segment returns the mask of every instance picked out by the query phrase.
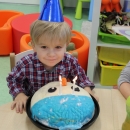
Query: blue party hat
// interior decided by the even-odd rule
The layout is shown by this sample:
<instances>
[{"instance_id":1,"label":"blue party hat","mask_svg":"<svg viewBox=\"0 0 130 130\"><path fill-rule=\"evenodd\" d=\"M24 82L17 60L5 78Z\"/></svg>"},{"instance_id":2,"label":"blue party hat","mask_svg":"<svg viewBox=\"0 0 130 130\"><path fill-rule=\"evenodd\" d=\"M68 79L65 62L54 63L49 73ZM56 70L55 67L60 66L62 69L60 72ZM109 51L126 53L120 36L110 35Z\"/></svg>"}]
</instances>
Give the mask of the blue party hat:
<instances>
[{"instance_id":1,"label":"blue party hat","mask_svg":"<svg viewBox=\"0 0 130 130\"><path fill-rule=\"evenodd\" d=\"M60 5L59 0L46 0L46 1L40 14L39 20L47 21L52 22L64 22L64 17L63 19L62 11Z\"/></svg>"}]
</instances>

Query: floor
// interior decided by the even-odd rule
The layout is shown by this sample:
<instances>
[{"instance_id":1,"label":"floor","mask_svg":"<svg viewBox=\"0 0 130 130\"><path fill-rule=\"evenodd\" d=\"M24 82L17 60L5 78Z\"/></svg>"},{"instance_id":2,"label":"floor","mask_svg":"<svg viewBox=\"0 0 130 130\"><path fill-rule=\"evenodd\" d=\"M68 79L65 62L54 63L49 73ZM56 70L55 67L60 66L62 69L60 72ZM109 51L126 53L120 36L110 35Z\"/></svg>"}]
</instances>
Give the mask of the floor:
<instances>
[{"instance_id":1,"label":"floor","mask_svg":"<svg viewBox=\"0 0 130 130\"><path fill-rule=\"evenodd\" d=\"M10 71L10 65L9 56L0 56L0 105L4 104L8 102L12 101L12 97L10 96L9 91L7 85L6 78L8 74ZM23 12L26 14L32 13L39 12L39 6L37 5L28 5L14 4L0 3L0 10L15 10ZM72 20L73 24L73 30L76 30L81 32L81 29L84 29L82 28L81 27L83 22L86 21L87 21L88 15L88 9L83 9L83 16L81 20L77 20L74 18L75 12L75 8L64 8L64 15Z\"/></svg>"}]
</instances>

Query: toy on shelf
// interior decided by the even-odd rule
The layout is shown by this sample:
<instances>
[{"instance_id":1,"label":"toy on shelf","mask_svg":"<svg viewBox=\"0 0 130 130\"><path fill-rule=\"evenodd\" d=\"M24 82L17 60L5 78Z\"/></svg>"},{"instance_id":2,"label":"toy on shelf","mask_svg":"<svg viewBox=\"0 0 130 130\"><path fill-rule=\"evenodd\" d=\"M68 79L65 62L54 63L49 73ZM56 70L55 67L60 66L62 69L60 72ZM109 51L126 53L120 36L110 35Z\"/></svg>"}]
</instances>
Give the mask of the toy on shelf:
<instances>
[{"instance_id":1,"label":"toy on shelf","mask_svg":"<svg viewBox=\"0 0 130 130\"><path fill-rule=\"evenodd\" d=\"M120 12L121 10L120 0L111 0L111 10L113 11Z\"/></svg>"},{"instance_id":2,"label":"toy on shelf","mask_svg":"<svg viewBox=\"0 0 130 130\"><path fill-rule=\"evenodd\" d=\"M102 0L101 5L101 12L107 11L105 12L111 12L111 4L110 0Z\"/></svg>"},{"instance_id":3,"label":"toy on shelf","mask_svg":"<svg viewBox=\"0 0 130 130\"><path fill-rule=\"evenodd\" d=\"M104 61L102 61L102 64L108 66L121 66L117 64Z\"/></svg>"},{"instance_id":4,"label":"toy on shelf","mask_svg":"<svg viewBox=\"0 0 130 130\"><path fill-rule=\"evenodd\" d=\"M105 12L103 11L108 12L116 11L114 12L120 12L121 10L120 0L102 0L101 5L101 12Z\"/></svg>"}]
</instances>

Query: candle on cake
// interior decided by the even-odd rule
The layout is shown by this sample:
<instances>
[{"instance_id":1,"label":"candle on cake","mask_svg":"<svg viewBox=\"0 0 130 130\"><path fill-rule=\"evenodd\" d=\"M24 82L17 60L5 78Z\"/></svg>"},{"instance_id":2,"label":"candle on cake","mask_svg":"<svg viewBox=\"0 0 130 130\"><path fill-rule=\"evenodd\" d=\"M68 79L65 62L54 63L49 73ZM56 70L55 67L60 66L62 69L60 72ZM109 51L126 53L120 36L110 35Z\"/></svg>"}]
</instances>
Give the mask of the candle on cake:
<instances>
[{"instance_id":1,"label":"candle on cake","mask_svg":"<svg viewBox=\"0 0 130 130\"><path fill-rule=\"evenodd\" d=\"M62 79L60 74L59 76L59 80L60 84L59 89L59 95L62 95L62 91L61 93L62 89Z\"/></svg>"},{"instance_id":2,"label":"candle on cake","mask_svg":"<svg viewBox=\"0 0 130 130\"><path fill-rule=\"evenodd\" d=\"M76 81L77 79L77 75L73 80L73 86L72 95L74 93Z\"/></svg>"}]
</instances>

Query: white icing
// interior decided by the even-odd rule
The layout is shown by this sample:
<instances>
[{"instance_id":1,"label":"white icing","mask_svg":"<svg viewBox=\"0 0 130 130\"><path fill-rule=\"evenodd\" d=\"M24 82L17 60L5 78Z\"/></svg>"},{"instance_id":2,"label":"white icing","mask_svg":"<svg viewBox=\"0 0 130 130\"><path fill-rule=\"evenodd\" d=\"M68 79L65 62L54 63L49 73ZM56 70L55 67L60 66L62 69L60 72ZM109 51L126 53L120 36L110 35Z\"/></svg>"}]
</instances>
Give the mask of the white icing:
<instances>
[{"instance_id":1,"label":"white icing","mask_svg":"<svg viewBox=\"0 0 130 130\"><path fill-rule=\"evenodd\" d=\"M60 104L61 104L67 101L69 99L67 98L63 98L62 100L61 98Z\"/></svg>"},{"instance_id":2,"label":"white icing","mask_svg":"<svg viewBox=\"0 0 130 130\"><path fill-rule=\"evenodd\" d=\"M59 94L59 87L60 83L57 81L53 82L51 82L42 87L36 92L32 98L31 103L31 107L37 102L42 99L47 98L45 97L58 96ZM62 86L62 95L71 94L72 94L73 89L72 91L71 87L74 85L72 83L68 82L67 81L67 86ZM90 97L90 96L87 91L80 87L76 85L74 86L77 87L80 89L80 92L74 91L74 95L81 95ZM55 87L58 89L56 91L52 93L48 93L48 89L51 88L52 88Z\"/></svg>"}]
</instances>

